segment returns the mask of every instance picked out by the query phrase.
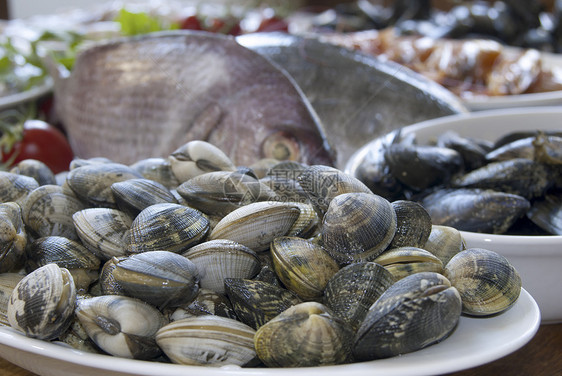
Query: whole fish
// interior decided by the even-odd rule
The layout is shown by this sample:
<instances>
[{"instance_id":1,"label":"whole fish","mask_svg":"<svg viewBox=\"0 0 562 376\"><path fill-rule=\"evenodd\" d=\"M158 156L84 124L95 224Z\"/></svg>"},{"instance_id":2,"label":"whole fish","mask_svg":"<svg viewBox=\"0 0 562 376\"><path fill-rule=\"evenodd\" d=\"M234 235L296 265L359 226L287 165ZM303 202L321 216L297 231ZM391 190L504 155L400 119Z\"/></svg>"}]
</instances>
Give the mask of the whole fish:
<instances>
[{"instance_id":1,"label":"whole fish","mask_svg":"<svg viewBox=\"0 0 562 376\"><path fill-rule=\"evenodd\" d=\"M370 140L403 126L430 119L468 111L457 97L443 87L403 66L393 62L379 60L375 57L320 41L316 38L277 33L256 33L236 37L239 43L269 58L287 71L303 91L320 117L330 144L336 149L337 155L336 167L343 168L351 155Z\"/></svg>"},{"instance_id":2,"label":"whole fish","mask_svg":"<svg viewBox=\"0 0 562 376\"><path fill-rule=\"evenodd\" d=\"M187 141L202 140L210 142L226 153L238 165L249 165L261 158L291 159L305 163L334 165L334 157L316 114L300 90L287 75L259 54L240 45L231 37L203 32L173 31L107 41L87 48L79 56L70 74L55 81L56 110L66 130L75 154L82 158L103 156L121 163L130 164L147 157L165 157Z\"/></svg>"}]
</instances>

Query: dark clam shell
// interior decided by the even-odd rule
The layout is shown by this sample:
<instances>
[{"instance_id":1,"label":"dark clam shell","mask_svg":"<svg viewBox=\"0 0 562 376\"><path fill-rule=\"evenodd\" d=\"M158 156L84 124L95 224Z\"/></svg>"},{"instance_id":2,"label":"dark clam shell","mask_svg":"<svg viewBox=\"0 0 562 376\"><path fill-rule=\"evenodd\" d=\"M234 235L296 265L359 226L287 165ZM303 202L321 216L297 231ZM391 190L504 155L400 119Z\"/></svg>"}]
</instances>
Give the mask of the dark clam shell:
<instances>
[{"instance_id":1,"label":"dark clam shell","mask_svg":"<svg viewBox=\"0 0 562 376\"><path fill-rule=\"evenodd\" d=\"M149 251L168 251L178 253L182 252L199 243L207 234L210 227L210 223L207 217L197 210L183 205L170 203L162 203L149 206L145 209L136 217L131 226L129 241L127 245L127 251L130 253L139 253Z\"/></svg>"},{"instance_id":2,"label":"dark clam shell","mask_svg":"<svg viewBox=\"0 0 562 376\"><path fill-rule=\"evenodd\" d=\"M233 309L232 305L226 296L207 289L201 288L196 298L191 302L189 304L177 307L169 312L170 321L175 321L196 316L213 315L236 319L236 314Z\"/></svg>"},{"instance_id":3,"label":"dark clam shell","mask_svg":"<svg viewBox=\"0 0 562 376\"><path fill-rule=\"evenodd\" d=\"M133 255L117 260L115 267L112 272L113 277L118 285L122 287L123 292L128 296L139 299L161 308L177 306L191 302L197 295L199 288L199 272L196 266L187 258L172 252L164 251L152 251Z\"/></svg>"},{"instance_id":4,"label":"dark clam shell","mask_svg":"<svg viewBox=\"0 0 562 376\"><path fill-rule=\"evenodd\" d=\"M226 295L230 300L239 320L253 328L258 328L288 308L301 302L297 296L288 290L268 282L254 280L226 278L225 284Z\"/></svg>"},{"instance_id":5,"label":"dark clam shell","mask_svg":"<svg viewBox=\"0 0 562 376\"><path fill-rule=\"evenodd\" d=\"M129 214L134 218L144 209L152 205L162 203L178 203L174 195L162 184L152 180L146 179L130 179L122 182L113 183L111 186L117 205L121 210Z\"/></svg>"},{"instance_id":6,"label":"dark clam shell","mask_svg":"<svg viewBox=\"0 0 562 376\"><path fill-rule=\"evenodd\" d=\"M329 308L317 302L306 302L291 307L258 329L254 341L257 355L268 367L306 367L346 363L350 358L350 348L351 332L346 324L333 315Z\"/></svg>"},{"instance_id":7,"label":"dark clam shell","mask_svg":"<svg viewBox=\"0 0 562 376\"><path fill-rule=\"evenodd\" d=\"M27 243L27 235L22 217L22 211L20 205L14 202L0 203L0 273L15 271L22 267L25 261L25 251Z\"/></svg>"},{"instance_id":8,"label":"dark clam shell","mask_svg":"<svg viewBox=\"0 0 562 376\"><path fill-rule=\"evenodd\" d=\"M359 327L371 305L395 282L390 272L380 265L373 262L361 262L348 265L341 269L329 280L324 292L324 304L332 310L335 316L339 317L346 322L355 330Z\"/></svg>"},{"instance_id":9,"label":"dark clam shell","mask_svg":"<svg viewBox=\"0 0 562 376\"><path fill-rule=\"evenodd\" d=\"M397 229L389 248L395 248L407 246L423 248L431 232L432 226L431 217L425 208L417 202L404 200L399 200L391 203L396 213L397 219Z\"/></svg>"},{"instance_id":10,"label":"dark clam shell","mask_svg":"<svg viewBox=\"0 0 562 376\"><path fill-rule=\"evenodd\" d=\"M330 203L329 207L324 217L321 233L322 239L322 244L328 253L339 263L344 264L361 261L369 261L375 258L389 246L396 232L396 213L390 202L382 197L371 193L346 193L335 197Z\"/></svg>"},{"instance_id":11,"label":"dark clam shell","mask_svg":"<svg viewBox=\"0 0 562 376\"><path fill-rule=\"evenodd\" d=\"M99 259L79 242L60 236L48 236L37 239L31 243L27 250L27 269L34 270L47 264L54 263L69 270L73 277L77 290L86 291L90 284L98 278L100 263Z\"/></svg>"},{"instance_id":12,"label":"dark clam shell","mask_svg":"<svg viewBox=\"0 0 562 376\"><path fill-rule=\"evenodd\" d=\"M308 240L297 237L278 237L271 244L271 251L275 273L286 287L303 299L308 300L321 297L330 278L339 270L339 266L333 258L319 245Z\"/></svg>"},{"instance_id":13,"label":"dark clam shell","mask_svg":"<svg viewBox=\"0 0 562 376\"><path fill-rule=\"evenodd\" d=\"M202 174L194 177L181 184L176 190L186 201L190 206L202 211L209 215L213 215L224 216L238 208L253 202L273 200L276 195L269 187L250 175L231 171L215 171Z\"/></svg>"},{"instance_id":14,"label":"dark clam shell","mask_svg":"<svg viewBox=\"0 0 562 376\"><path fill-rule=\"evenodd\" d=\"M297 178L298 182L307 195L311 203L319 213L325 213L332 199L341 194L354 192L371 193L371 191L366 185L356 178L344 173L336 168L322 165L313 165L304 169Z\"/></svg>"},{"instance_id":15,"label":"dark clam shell","mask_svg":"<svg viewBox=\"0 0 562 376\"><path fill-rule=\"evenodd\" d=\"M424 247L424 249L430 252L442 261L444 267L454 255L466 248L462 234L456 228L440 225L433 225L429 238Z\"/></svg>"},{"instance_id":16,"label":"dark clam shell","mask_svg":"<svg viewBox=\"0 0 562 376\"><path fill-rule=\"evenodd\" d=\"M353 348L353 354L357 360L370 360L390 357L415 351L436 343L447 337L456 326L461 314L461 299L458 292L445 277L437 273L429 272L424 272L411 275L400 280L390 287L373 305L369 310L355 337Z\"/></svg>"},{"instance_id":17,"label":"dark clam shell","mask_svg":"<svg viewBox=\"0 0 562 376\"><path fill-rule=\"evenodd\" d=\"M134 178L142 178L141 174L129 167L125 165L117 163L94 163L75 168L70 171L67 176L66 183L78 197L94 206L112 208L117 208L111 187L112 184L118 182Z\"/></svg>"},{"instance_id":18,"label":"dark clam shell","mask_svg":"<svg viewBox=\"0 0 562 376\"><path fill-rule=\"evenodd\" d=\"M27 197L28 193L39 187L39 183L34 178L17 174L4 171L0 171L0 201L5 203L10 201L17 202L21 204L25 199Z\"/></svg>"},{"instance_id":19,"label":"dark clam shell","mask_svg":"<svg viewBox=\"0 0 562 376\"><path fill-rule=\"evenodd\" d=\"M35 179L40 185L52 185L56 184L55 176L51 169L43 162L35 159L24 159L15 165L10 171L12 173L31 177Z\"/></svg>"},{"instance_id":20,"label":"dark clam shell","mask_svg":"<svg viewBox=\"0 0 562 376\"><path fill-rule=\"evenodd\" d=\"M86 209L87 206L73 194L72 190L66 190L62 187L57 185L43 185L29 193L22 206L22 217L27 226L36 237L43 237L52 235L66 237L75 240L79 239L71 216L78 211Z\"/></svg>"},{"instance_id":21,"label":"dark clam shell","mask_svg":"<svg viewBox=\"0 0 562 376\"><path fill-rule=\"evenodd\" d=\"M485 316L499 313L505 311L517 301L521 291L521 278L517 271L505 257L491 250L476 248L471 248L458 253L453 257L445 267L444 274L457 289L461 295L463 313L479 316Z\"/></svg>"}]
</instances>

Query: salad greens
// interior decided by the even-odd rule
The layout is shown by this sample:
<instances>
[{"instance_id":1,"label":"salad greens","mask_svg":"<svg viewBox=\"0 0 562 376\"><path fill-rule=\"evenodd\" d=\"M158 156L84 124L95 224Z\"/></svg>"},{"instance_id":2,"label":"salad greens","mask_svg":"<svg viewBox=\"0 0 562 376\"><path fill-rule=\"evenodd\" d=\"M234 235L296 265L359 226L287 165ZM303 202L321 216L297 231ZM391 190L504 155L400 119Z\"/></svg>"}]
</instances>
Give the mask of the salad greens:
<instances>
[{"instance_id":1,"label":"salad greens","mask_svg":"<svg viewBox=\"0 0 562 376\"><path fill-rule=\"evenodd\" d=\"M168 23L156 17L152 16L145 12L132 12L125 9L121 9L115 21L119 23L121 27L121 33L125 36L131 36L166 30L174 30L179 29L179 24L172 22Z\"/></svg>"},{"instance_id":2,"label":"salad greens","mask_svg":"<svg viewBox=\"0 0 562 376\"><path fill-rule=\"evenodd\" d=\"M38 58L33 50L28 54L23 53L13 44L11 38L8 38L0 43L0 95L7 95L27 90L44 82L47 74L40 63Z\"/></svg>"},{"instance_id":3,"label":"salad greens","mask_svg":"<svg viewBox=\"0 0 562 376\"><path fill-rule=\"evenodd\" d=\"M43 83L49 74L39 53L39 46L46 46L47 53L57 62L71 71L79 51L88 40L87 36L77 32L66 31L45 31L35 40L30 41L14 40L5 36L0 42L0 96L8 95L28 90ZM168 22L144 12L132 12L122 8L114 20L120 25L122 36L130 36L159 31L179 29L179 24Z\"/></svg>"}]
</instances>

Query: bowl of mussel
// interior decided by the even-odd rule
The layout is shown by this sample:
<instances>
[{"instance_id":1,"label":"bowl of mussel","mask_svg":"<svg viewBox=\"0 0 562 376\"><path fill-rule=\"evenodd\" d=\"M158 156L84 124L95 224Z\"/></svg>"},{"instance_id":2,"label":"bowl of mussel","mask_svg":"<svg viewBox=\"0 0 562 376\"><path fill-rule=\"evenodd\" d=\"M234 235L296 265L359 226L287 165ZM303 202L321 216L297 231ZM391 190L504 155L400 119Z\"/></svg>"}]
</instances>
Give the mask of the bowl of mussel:
<instances>
[{"instance_id":1,"label":"bowl of mussel","mask_svg":"<svg viewBox=\"0 0 562 376\"><path fill-rule=\"evenodd\" d=\"M559 271L562 266L562 158L562 129L560 122L562 111L561 107L543 107L506 110L492 110L444 117L411 125L374 139L355 153L348 162L345 171L363 182L374 192L392 200L407 199L420 203L430 214L434 226L452 227L460 231L466 248L479 247L493 250L506 257L519 271L523 285L536 300L540 308L543 323L562 321L562 302L559 298L562 281L559 277Z\"/></svg>"}]
</instances>

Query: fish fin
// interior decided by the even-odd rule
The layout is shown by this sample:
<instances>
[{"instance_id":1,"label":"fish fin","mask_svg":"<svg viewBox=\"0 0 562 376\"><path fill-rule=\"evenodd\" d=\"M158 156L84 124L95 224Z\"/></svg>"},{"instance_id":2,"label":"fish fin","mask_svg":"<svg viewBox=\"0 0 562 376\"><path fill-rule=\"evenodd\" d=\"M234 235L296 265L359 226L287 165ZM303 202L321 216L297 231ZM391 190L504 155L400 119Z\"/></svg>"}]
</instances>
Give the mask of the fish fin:
<instances>
[{"instance_id":1,"label":"fish fin","mask_svg":"<svg viewBox=\"0 0 562 376\"><path fill-rule=\"evenodd\" d=\"M197 116L193 122L189 131L192 140L202 140L207 141L222 119L224 112L220 105L217 103L211 103Z\"/></svg>"}]
</instances>

